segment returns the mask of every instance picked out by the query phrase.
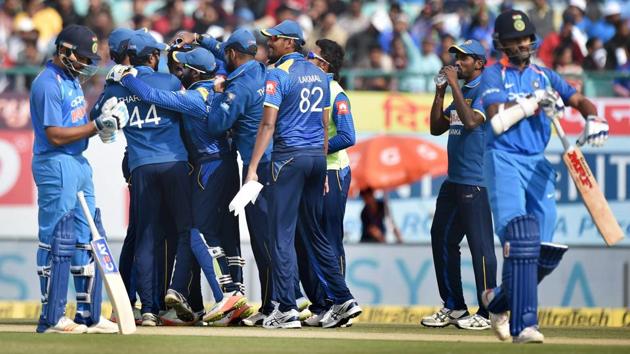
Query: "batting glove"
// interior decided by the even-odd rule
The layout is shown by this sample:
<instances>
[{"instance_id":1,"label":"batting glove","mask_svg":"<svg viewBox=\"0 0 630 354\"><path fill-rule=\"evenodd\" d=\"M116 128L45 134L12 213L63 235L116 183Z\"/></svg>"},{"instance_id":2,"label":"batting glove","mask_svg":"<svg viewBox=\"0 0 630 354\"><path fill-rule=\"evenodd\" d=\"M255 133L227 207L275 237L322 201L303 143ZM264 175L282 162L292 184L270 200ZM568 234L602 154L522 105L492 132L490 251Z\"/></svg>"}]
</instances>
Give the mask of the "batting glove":
<instances>
[{"instance_id":1,"label":"batting glove","mask_svg":"<svg viewBox=\"0 0 630 354\"><path fill-rule=\"evenodd\" d=\"M103 130L105 131L99 131L98 133L99 137L103 143L107 144L112 143L116 141L117 132L119 132L117 130L111 131L107 131Z\"/></svg>"},{"instance_id":2,"label":"batting glove","mask_svg":"<svg viewBox=\"0 0 630 354\"><path fill-rule=\"evenodd\" d=\"M125 127L129 120L129 114L126 105L123 101L118 101L117 97L110 97L103 105L100 116L93 121L99 133L109 133L114 132Z\"/></svg>"},{"instance_id":3,"label":"batting glove","mask_svg":"<svg viewBox=\"0 0 630 354\"><path fill-rule=\"evenodd\" d=\"M117 64L109 71L106 77L106 81L120 82L124 76L128 75L137 76L137 70L133 67L120 64Z\"/></svg>"},{"instance_id":4,"label":"batting glove","mask_svg":"<svg viewBox=\"0 0 630 354\"><path fill-rule=\"evenodd\" d=\"M534 94L538 102L539 108L542 109L548 118L555 118L559 114L564 112L565 106L563 101L558 92L550 88L544 90L540 89L535 91Z\"/></svg>"},{"instance_id":5,"label":"batting glove","mask_svg":"<svg viewBox=\"0 0 630 354\"><path fill-rule=\"evenodd\" d=\"M608 139L609 131L609 126L605 118L598 117L594 115L589 115L586 120L585 128L581 136L578 138L577 143L579 146L583 145L587 143L594 147L598 147L603 146L604 142Z\"/></svg>"}]
</instances>

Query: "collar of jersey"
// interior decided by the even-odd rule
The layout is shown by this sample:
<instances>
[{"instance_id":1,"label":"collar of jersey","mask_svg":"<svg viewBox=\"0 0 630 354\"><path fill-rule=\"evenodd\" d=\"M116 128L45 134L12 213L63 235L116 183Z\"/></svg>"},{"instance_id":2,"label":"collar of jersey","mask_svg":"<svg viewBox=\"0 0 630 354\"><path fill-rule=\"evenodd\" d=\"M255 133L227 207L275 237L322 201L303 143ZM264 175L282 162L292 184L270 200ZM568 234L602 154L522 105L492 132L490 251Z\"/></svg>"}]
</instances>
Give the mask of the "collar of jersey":
<instances>
[{"instance_id":1,"label":"collar of jersey","mask_svg":"<svg viewBox=\"0 0 630 354\"><path fill-rule=\"evenodd\" d=\"M227 80L230 81L241 75L244 72L248 70L259 63L255 60L251 60L235 69L233 72L228 75Z\"/></svg>"},{"instance_id":2,"label":"collar of jersey","mask_svg":"<svg viewBox=\"0 0 630 354\"><path fill-rule=\"evenodd\" d=\"M194 83L189 87L188 86L187 90L192 90L196 88L201 86L205 87L209 87L213 88L214 86L214 79L210 79L206 80L201 80Z\"/></svg>"},{"instance_id":3,"label":"collar of jersey","mask_svg":"<svg viewBox=\"0 0 630 354\"><path fill-rule=\"evenodd\" d=\"M70 75L62 68L54 64L52 60L48 60L46 64L46 66L62 77L63 79L68 80L74 80L74 78Z\"/></svg>"},{"instance_id":4,"label":"collar of jersey","mask_svg":"<svg viewBox=\"0 0 630 354\"><path fill-rule=\"evenodd\" d=\"M284 55L278 59L278 61L273 65L276 67L280 66L281 64L290 59L295 59L293 60L300 59L304 59L303 55L300 55L302 54L296 52L292 52Z\"/></svg>"},{"instance_id":5,"label":"collar of jersey","mask_svg":"<svg viewBox=\"0 0 630 354\"><path fill-rule=\"evenodd\" d=\"M136 66L135 68L138 72L139 73L152 73L156 71L150 67L142 65L143 66Z\"/></svg>"},{"instance_id":6,"label":"collar of jersey","mask_svg":"<svg viewBox=\"0 0 630 354\"><path fill-rule=\"evenodd\" d=\"M473 88L479 85L480 84L481 78L482 75L479 75L474 79L464 85L464 87L469 88Z\"/></svg>"}]
</instances>

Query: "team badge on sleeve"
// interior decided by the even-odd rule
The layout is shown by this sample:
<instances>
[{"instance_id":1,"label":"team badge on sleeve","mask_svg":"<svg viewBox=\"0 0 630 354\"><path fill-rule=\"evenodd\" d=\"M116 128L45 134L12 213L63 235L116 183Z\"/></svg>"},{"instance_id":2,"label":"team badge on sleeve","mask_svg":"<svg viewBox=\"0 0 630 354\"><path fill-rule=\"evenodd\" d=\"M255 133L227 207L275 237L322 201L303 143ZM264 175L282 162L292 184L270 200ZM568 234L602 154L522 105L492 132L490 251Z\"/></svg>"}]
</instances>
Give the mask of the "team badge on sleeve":
<instances>
[{"instance_id":1,"label":"team badge on sleeve","mask_svg":"<svg viewBox=\"0 0 630 354\"><path fill-rule=\"evenodd\" d=\"M340 114L347 114L349 113L348 102L344 100L336 103L337 113Z\"/></svg>"},{"instance_id":2,"label":"team badge on sleeve","mask_svg":"<svg viewBox=\"0 0 630 354\"><path fill-rule=\"evenodd\" d=\"M274 95L276 92L277 83L273 81L267 81L266 84L266 94L270 95Z\"/></svg>"}]
</instances>

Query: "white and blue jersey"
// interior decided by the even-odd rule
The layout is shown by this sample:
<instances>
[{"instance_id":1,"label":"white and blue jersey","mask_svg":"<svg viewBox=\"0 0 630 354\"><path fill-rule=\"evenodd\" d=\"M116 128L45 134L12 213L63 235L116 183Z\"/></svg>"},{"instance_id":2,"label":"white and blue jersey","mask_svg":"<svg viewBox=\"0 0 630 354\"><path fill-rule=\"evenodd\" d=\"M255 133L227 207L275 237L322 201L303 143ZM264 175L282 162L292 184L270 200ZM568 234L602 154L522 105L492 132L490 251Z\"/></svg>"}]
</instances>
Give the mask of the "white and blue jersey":
<instances>
[{"instance_id":1,"label":"white and blue jersey","mask_svg":"<svg viewBox=\"0 0 630 354\"><path fill-rule=\"evenodd\" d=\"M483 175L483 155L485 147L485 128L483 124L471 130L465 129L456 109L455 102L452 102L444 111L445 118L450 121L448 144L448 175L447 179L451 182L461 184L479 186L485 186ZM467 104L476 112L480 114L486 120L485 111L481 102L480 91L481 75L466 84L462 87L462 94Z\"/></svg>"},{"instance_id":2,"label":"white and blue jersey","mask_svg":"<svg viewBox=\"0 0 630 354\"><path fill-rule=\"evenodd\" d=\"M84 125L88 122L86 111L87 107L82 89L78 80L72 77L61 68L48 61L44 69L34 80L31 91L30 104L31 119L35 137L33 151L34 155L56 152L74 155L78 155L88 148L88 138L82 139L60 146L54 146L48 139L45 132L46 127L72 127Z\"/></svg>"},{"instance_id":3,"label":"white and blue jersey","mask_svg":"<svg viewBox=\"0 0 630 354\"><path fill-rule=\"evenodd\" d=\"M322 116L324 109L328 109L330 105L329 80L325 72L306 60L300 53L290 53L279 59L274 68L268 71L265 87L266 96L263 105L275 108L279 110L273 139L274 143L273 152L281 152L308 149L323 149L324 137L324 130Z\"/></svg>"},{"instance_id":4,"label":"white and blue jersey","mask_svg":"<svg viewBox=\"0 0 630 354\"><path fill-rule=\"evenodd\" d=\"M209 104L215 95L214 90L214 80L197 81L186 90L169 91L153 88L145 82L131 76L126 76L123 80L124 85L133 93L137 95L141 100L172 111L181 112L183 116L184 139L187 143L191 161L195 162L206 156L217 154L223 154L229 152L230 148L224 132L215 138L208 129Z\"/></svg>"},{"instance_id":5,"label":"white and blue jersey","mask_svg":"<svg viewBox=\"0 0 630 354\"><path fill-rule=\"evenodd\" d=\"M154 104L143 102L138 96L133 94L126 88L118 84L108 84L103 94L92 110L91 117L97 117L100 113L101 106L109 97L116 97L126 103L130 116L129 124L123 129L126 137L129 160L129 167L131 171L140 166L151 164L178 161L188 161L188 155L180 131L180 113L158 107ZM177 91L181 89L181 83L174 75L156 72L148 66L139 66L137 77L153 88L171 91Z\"/></svg>"},{"instance_id":6,"label":"white and blue jersey","mask_svg":"<svg viewBox=\"0 0 630 354\"><path fill-rule=\"evenodd\" d=\"M484 109L487 109L490 105L510 102L533 93L538 89L544 89L550 86L559 93L564 102L568 102L569 98L577 91L556 73L547 68L530 65L521 72L518 68L499 62L485 69L482 78L480 90ZM535 114L524 119L499 136L492 134L491 125L487 125L487 148L528 155L539 154L543 152L550 138L552 124L541 109Z\"/></svg>"}]
</instances>

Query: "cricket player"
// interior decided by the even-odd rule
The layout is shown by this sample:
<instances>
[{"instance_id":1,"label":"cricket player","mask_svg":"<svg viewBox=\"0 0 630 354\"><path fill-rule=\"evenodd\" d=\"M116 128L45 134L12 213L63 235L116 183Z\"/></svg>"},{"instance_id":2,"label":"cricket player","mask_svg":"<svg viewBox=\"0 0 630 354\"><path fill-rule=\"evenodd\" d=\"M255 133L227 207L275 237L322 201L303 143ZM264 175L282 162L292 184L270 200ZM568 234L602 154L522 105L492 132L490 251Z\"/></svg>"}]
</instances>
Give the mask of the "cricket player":
<instances>
[{"instance_id":1,"label":"cricket player","mask_svg":"<svg viewBox=\"0 0 630 354\"><path fill-rule=\"evenodd\" d=\"M486 61L485 49L477 40L469 40L449 48L449 52L455 54L455 65L445 66L440 72L446 76L447 81L444 85L436 87L436 92L431 111L430 127L432 135L441 135L448 130L448 175L440 189L436 204L436 209L431 230L431 239L435 272L443 308L432 315L423 318L420 324L430 327L443 327L453 324L460 328L477 330L490 329L489 312L482 306L481 295L484 289L496 287L496 259L494 248L491 212L483 175L483 153L485 149L485 114L480 97L479 86ZM479 307L477 314L469 315L462 290L460 246L464 233L471 252ZM444 96L448 85L452 88L453 102L443 111ZM463 88L459 83L460 78L464 80Z\"/></svg>"},{"instance_id":2,"label":"cricket player","mask_svg":"<svg viewBox=\"0 0 630 354\"><path fill-rule=\"evenodd\" d=\"M192 214L190 200L189 168L187 163L188 155L180 134L180 117L179 113L160 108L141 100L119 84L107 85L103 96L94 108L96 115L101 110L102 102L112 97L127 103L130 113L129 124L124 131L127 142L128 160L132 183L132 201L136 201L133 219L136 223L136 235L133 270L137 289L142 305L142 326L154 326L158 324L159 304L154 297L157 291L154 280L155 268L155 253L156 245L162 243L161 225L162 209L166 208L170 218L175 221L179 242L178 246L177 263L185 269L193 261L187 238L192 226ZM157 42L149 33L142 31L133 35L129 41L127 54L139 77L153 87L175 91L181 89L181 83L175 76L156 72L161 51L166 49L166 45ZM185 271L185 276L179 277L183 287L187 286L192 275ZM175 269L173 279L179 273Z\"/></svg>"},{"instance_id":3,"label":"cricket player","mask_svg":"<svg viewBox=\"0 0 630 354\"><path fill-rule=\"evenodd\" d=\"M501 286L485 291L482 296L483 303L489 311L493 329L502 341L512 337L514 343L543 342L544 338L537 325L537 284L556 268L567 247L551 243L556 220L555 189L556 172L543 155L551 134L550 117L563 108L564 104L574 107L586 118L585 130L579 140L600 147L608 137L608 125L605 119L598 116L594 105L553 71L530 63L536 44L535 27L522 11L512 10L500 14L495 21L494 46L505 54L504 59L486 69L483 74L480 88L483 105L491 124L486 124L486 150L484 156L484 176L488 190L496 234L500 237L504 250L503 280ZM493 126L504 133L495 136L492 131Z\"/></svg>"},{"instance_id":4,"label":"cricket player","mask_svg":"<svg viewBox=\"0 0 630 354\"><path fill-rule=\"evenodd\" d=\"M56 51L53 57L33 82L30 99L31 118L35 135L33 150L32 171L38 192L38 203L39 245L37 253L37 264L42 296L42 309L36 332L41 333L114 333L118 330L116 325L101 316L102 281L100 273L96 269L90 246L91 234L77 199L77 192L83 191L96 223L103 232L100 211L96 209L91 167L81 153L87 149L89 138L97 133L104 142L113 141L118 130L124 127L129 119L125 104L112 100L104 102L101 114L93 122L89 122L86 110L87 106L80 84L95 74L100 57L97 53L97 36L86 26L70 25L63 29L55 41ZM69 274L73 275L77 299L77 311L74 321L65 316Z\"/></svg>"},{"instance_id":5,"label":"cricket player","mask_svg":"<svg viewBox=\"0 0 630 354\"><path fill-rule=\"evenodd\" d=\"M339 73L343 64L344 56L343 48L336 42L326 39L318 39L316 43L316 47L307 54L307 59L326 73L329 78L331 108L328 129L328 155L326 156L329 191L324 197L323 220L324 233L333 249L334 254L342 274L345 276L346 263L343 242L344 231L343 222L351 177L350 162L346 149L354 145L356 139L349 99L339 83ZM326 291L319 267L310 267L307 256L298 258L300 278L305 291L312 303L309 307L312 315L301 323L308 326L321 326L321 320L330 306L326 298ZM304 246L297 238L298 254ZM346 325L351 325L351 318Z\"/></svg>"},{"instance_id":6,"label":"cricket player","mask_svg":"<svg viewBox=\"0 0 630 354\"><path fill-rule=\"evenodd\" d=\"M174 61L182 65L182 82L187 89L175 92L155 89L135 77L133 72L124 67L113 67L114 77L142 100L183 114L184 137L190 146L190 159L194 165L194 182L192 199L193 221L194 228L190 231L190 246L209 283L215 298L215 305L203 317L203 322L214 322L221 319L228 312L243 306L247 301L242 292L242 283L233 281L228 268L236 266L241 268L245 261L239 256L240 250L238 236L224 230L224 221L228 213L228 204L238 190L238 171L234 151L230 148L225 132L215 139L208 129L209 103L214 95L214 77L218 67L214 57L209 51L203 48L196 48L189 51L174 51L169 54ZM187 293L171 288L166 295L166 301L177 310L179 319L190 321L195 317L194 312L187 303ZM213 268L213 258L225 265L218 283ZM228 246L233 256L227 255L222 246ZM219 282L226 288L225 295L221 289Z\"/></svg>"},{"instance_id":7,"label":"cricket player","mask_svg":"<svg viewBox=\"0 0 630 354\"><path fill-rule=\"evenodd\" d=\"M269 224L273 270L274 297L280 305L262 322L264 328L300 328L294 289L297 262L294 244L297 226L307 246L312 248L311 258L316 259L329 286L334 304L322 320L323 327L335 327L360 314L361 309L348 289L335 256L321 225L323 198L326 188L327 121L330 98L328 78L324 72L306 60L300 52L304 41L302 31L296 22L287 19L271 29L260 31L268 40L270 58L275 62L274 67L267 73L263 116L248 169L246 181L256 181L258 166L273 137L273 148L271 164L271 182L268 193L269 211Z\"/></svg>"}]
</instances>

